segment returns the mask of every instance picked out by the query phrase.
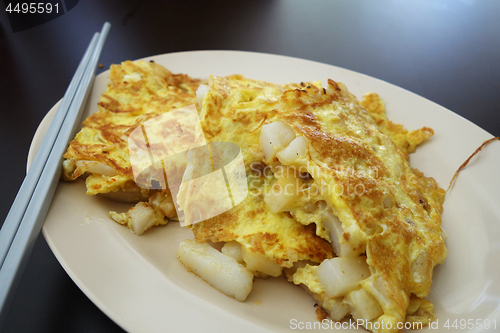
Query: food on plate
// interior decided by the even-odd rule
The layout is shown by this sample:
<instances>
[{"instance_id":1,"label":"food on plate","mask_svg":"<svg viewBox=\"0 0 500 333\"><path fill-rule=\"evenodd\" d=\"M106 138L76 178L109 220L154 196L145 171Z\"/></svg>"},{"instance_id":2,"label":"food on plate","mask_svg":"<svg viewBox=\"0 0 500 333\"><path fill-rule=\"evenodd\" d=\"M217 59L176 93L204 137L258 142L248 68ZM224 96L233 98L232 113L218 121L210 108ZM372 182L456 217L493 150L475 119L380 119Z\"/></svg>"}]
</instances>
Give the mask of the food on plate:
<instances>
[{"instance_id":1,"label":"food on plate","mask_svg":"<svg viewBox=\"0 0 500 333\"><path fill-rule=\"evenodd\" d=\"M131 166L127 140L129 135L135 128L148 120L175 109L196 103L196 91L201 81L182 74L173 74L162 66L152 62L139 61L135 62L127 61L119 65L112 65L109 78L110 82L106 90L101 96L97 112L87 118L83 123L83 128L71 142L67 151L64 155L63 176L65 180L74 180L80 177L86 177L87 195L103 195L119 201L132 202L146 199L151 195L149 190L138 187L135 182Z\"/></svg>"},{"instance_id":2,"label":"food on plate","mask_svg":"<svg viewBox=\"0 0 500 333\"><path fill-rule=\"evenodd\" d=\"M434 266L443 262L447 254L442 235L440 214L445 193L434 181L409 165L408 158L416 146L433 135L432 129L426 127L411 132L387 119L383 102L377 94L368 93L361 102L342 84L329 79L324 88L319 82L278 85L234 75L226 77L211 76L206 85L184 75L175 75L156 64L141 62L126 62L111 69L111 83L101 99L98 112L84 122L84 127L65 154L64 177L69 181L85 174L88 194L111 194L120 200L141 201L126 213L110 213L112 219L139 234L152 227L177 219L177 212L186 212L204 198L212 198L213 190L197 189L196 196L186 195L186 183L181 183L179 192L173 196L168 189L141 189L134 182L127 147L127 137L134 129L162 113L197 103L200 123L207 143L227 142L239 145L245 168L248 193L241 203L218 215L198 222L185 213L187 225L193 232L195 239L182 242L176 255L185 267L225 294L242 302L251 291L253 277L285 276L287 280L304 288L333 320L338 321L349 315L363 321L365 327L375 332L398 332L398 324L406 321L426 323L434 319L433 305L425 299L429 294ZM188 158L186 170L196 170L196 159ZM383 322L387 324L378 330L373 324Z\"/></svg>"},{"instance_id":3,"label":"food on plate","mask_svg":"<svg viewBox=\"0 0 500 333\"><path fill-rule=\"evenodd\" d=\"M71 142L64 156L63 169L63 179L69 181L84 177L86 181L87 194L105 196L114 200L126 202L149 201L140 204L134 210L120 214L111 211L112 219L121 224L128 226L134 233L141 234L151 226L168 224L169 219L176 219L174 206L169 190L153 191L137 186L133 175L128 148L128 137L134 129L148 120L175 109L196 103L196 91L201 81L182 74L173 74L162 66L152 62L139 61L135 62L127 61L119 65L112 65L109 78L110 82L98 105L99 110L84 121L82 129Z\"/></svg>"},{"instance_id":4,"label":"food on plate","mask_svg":"<svg viewBox=\"0 0 500 333\"><path fill-rule=\"evenodd\" d=\"M250 195L243 204L218 216L191 226L198 242L238 242L243 250L261 254L282 266L289 280L306 288L329 315L337 321L349 313L365 322L390 322L394 328L406 320L427 322L433 318L432 306L425 299L431 286L433 266L443 262L447 253L442 236L440 214L445 193L433 179L410 167L407 157L416 145L431 136L433 131L427 128L410 132L386 119L384 106L377 94L369 94L361 104L342 84L329 79L327 88L310 83L299 85L279 86L238 76L225 77L211 77L202 102L200 116L207 140L235 142L241 147L247 168ZM281 226L284 220L292 219L304 226L314 227L315 234L331 244L337 257L306 263L301 258L289 257L284 262L269 243L255 247L256 240L249 241L250 229L262 219ZM266 238L285 243L281 235L269 229ZM255 214L245 213L251 204ZM275 223L275 216L285 216Z\"/></svg>"}]
</instances>

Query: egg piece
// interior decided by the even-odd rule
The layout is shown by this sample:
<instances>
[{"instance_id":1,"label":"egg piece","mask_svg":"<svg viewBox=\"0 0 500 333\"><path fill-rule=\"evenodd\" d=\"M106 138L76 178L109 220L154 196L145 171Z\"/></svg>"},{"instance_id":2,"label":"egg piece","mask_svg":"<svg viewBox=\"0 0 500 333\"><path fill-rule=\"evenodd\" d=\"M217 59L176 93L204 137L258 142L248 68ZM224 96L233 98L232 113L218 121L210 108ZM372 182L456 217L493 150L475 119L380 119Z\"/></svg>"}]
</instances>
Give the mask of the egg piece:
<instances>
[{"instance_id":1,"label":"egg piece","mask_svg":"<svg viewBox=\"0 0 500 333\"><path fill-rule=\"evenodd\" d=\"M303 184L300 178L295 177L293 174L286 174L279 178L275 182L264 195L264 201L273 213L283 212L288 210L292 208L298 204L299 197L302 195L300 191Z\"/></svg>"},{"instance_id":2,"label":"egg piece","mask_svg":"<svg viewBox=\"0 0 500 333\"><path fill-rule=\"evenodd\" d=\"M86 182L87 194L91 195L106 194L114 200L137 201L148 197L148 190L143 189L136 185L132 170L128 148L128 136L134 129L150 119L175 109L197 103L196 92L201 81L182 74L173 74L162 66L153 62L139 61L126 61L118 65L112 65L110 71L110 83L102 95L98 104L98 111L87 118L83 123L83 127L70 144L64 156L63 180L70 181L89 175ZM125 195L118 195L123 191Z\"/></svg>"}]
</instances>

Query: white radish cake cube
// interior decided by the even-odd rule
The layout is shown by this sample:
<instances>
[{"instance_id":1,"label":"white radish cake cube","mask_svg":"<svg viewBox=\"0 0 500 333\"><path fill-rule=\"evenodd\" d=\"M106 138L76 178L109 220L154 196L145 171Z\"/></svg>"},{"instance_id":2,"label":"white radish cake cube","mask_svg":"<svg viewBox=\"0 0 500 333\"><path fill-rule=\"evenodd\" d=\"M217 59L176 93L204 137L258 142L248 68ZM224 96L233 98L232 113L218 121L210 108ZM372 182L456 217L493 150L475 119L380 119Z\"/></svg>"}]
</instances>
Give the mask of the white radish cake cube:
<instances>
[{"instance_id":1,"label":"white radish cake cube","mask_svg":"<svg viewBox=\"0 0 500 333\"><path fill-rule=\"evenodd\" d=\"M253 274L233 258L218 251L206 243L199 243L193 240L186 240L181 242L179 248L176 253L179 260L187 270L192 272L197 275L215 288L228 296L232 297L239 301L245 301L252 288Z\"/></svg>"},{"instance_id":2,"label":"white radish cake cube","mask_svg":"<svg viewBox=\"0 0 500 333\"><path fill-rule=\"evenodd\" d=\"M324 260L318 267L316 271L318 281L320 282L326 295L331 298L345 295L356 288L360 282L370 276L370 271L366 261L366 257L362 256L360 257L338 257L331 259Z\"/></svg>"},{"instance_id":3,"label":"white radish cake cube","mask_svg":"<svg viewBox=\"0 0 500 333\"><path fill-rule=\"evenodd\" d=\"M268 124L262 126L261 130L260 139L260 144L264 154L264 161L269 161L274 158L277 152L285 148L296 136L294 132L290 126L285 123L281 121L277 121L272 123Z\"/></svg>"},{"instance_id":4,"label":"white radish cake cube","mask_svg":"<svg viewBox=\"0 0 500 333\"><path fill-rule=\"evenodd\" d=\"M351 291L345 298L345 302L349 305L350 309L352 315L355 320L362 320L366 322L378 317L383 314L383 312L374 297L363 289Z\"/></svg>"},{"instance_id":5,"label":"white radish cake cube","mask_svg":"<svg viewBox=\"0 0 500 333\"><path fill-rule=\"evenodd\" d=\"M308 142L304 136L300 136L291 141L289 145L284 149L278 152L276 155L281 163L285 165L290 165L298 159L305 157L307 150L308 146Z\"/></svg>"}]
</instances>

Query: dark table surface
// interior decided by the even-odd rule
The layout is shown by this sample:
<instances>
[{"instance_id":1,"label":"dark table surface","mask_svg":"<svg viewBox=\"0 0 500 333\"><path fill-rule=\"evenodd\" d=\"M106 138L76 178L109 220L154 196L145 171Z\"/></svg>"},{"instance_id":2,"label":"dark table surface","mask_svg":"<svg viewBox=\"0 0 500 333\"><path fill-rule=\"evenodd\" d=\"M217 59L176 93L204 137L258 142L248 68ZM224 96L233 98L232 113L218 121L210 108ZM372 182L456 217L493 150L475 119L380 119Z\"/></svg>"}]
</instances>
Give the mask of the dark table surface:
<instances>
[{"instance_id":1,"label":"dark table surface","mask_svg":"<svg viewBox=\"0 0 500 333\"><path fill-rule=\"evenodd\" d=\"M100 29L105 20L113 24L101 60L103 67L98 73L121 61L170 52L194 50L243 50L278 54L314 60L346 68L373 76L410 90L435 102L470 120L495 136L500 136L500 0L415 1L388 0L382 1L306 1L302 0L246 1L188 1L88 0L79 2L74 8L54 20L32 28L13 33L3 6L0 15L0 142L2 197L0 201L0 221L4 220L25 175L26 160L31 139L39 123L50 108L62 97L92 34ZM35 246L4 328L6 332L112 332L122 330L96 307L76 286L62 268L40 234Z\"/></svg>"}]
</instances>

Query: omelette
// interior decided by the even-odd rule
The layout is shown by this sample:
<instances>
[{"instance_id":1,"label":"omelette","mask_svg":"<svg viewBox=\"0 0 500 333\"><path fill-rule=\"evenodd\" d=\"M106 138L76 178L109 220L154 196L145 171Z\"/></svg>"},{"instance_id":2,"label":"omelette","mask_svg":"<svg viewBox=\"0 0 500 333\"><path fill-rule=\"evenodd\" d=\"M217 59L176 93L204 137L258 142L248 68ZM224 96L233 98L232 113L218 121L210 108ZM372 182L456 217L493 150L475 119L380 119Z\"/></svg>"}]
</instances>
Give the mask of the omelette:
<instances>
[{"instance_id":1,"label":"omelette","mask_svg":"<svg viewBox=\"0 0 500 333\"><path fill-rule=\"evenodd\" d=\"M82 177L86 177L87 194L92 195L101 194L120 201L131 202L147 199L151 194L149 190L137 186L133 175L128 148L128 137L134 129L151 119L172 110L196 103L196 92L201 80L193 79L183 74L173 74L162 66L152 62L139 61L135 62L127 61L119 65L112 65L110 71L110 82L106 90L101 96L98 106L98 111L86 119L83 123L83 128L70 143L69 147L64 155L65 160L63 166L63 179L69 181Z\"/></svg>"},{"instance_id":2,"label":"omelette","mask_svg":"<svg viewBox=\"0 0 500 333\"><path fill-rule=\"evenodd\" d=\"M410 132L386 119L384 104L376 94L367 94L361 104L343 85L332 80L323 88L317 83L281 86L234 76L222 78L212 76L202 102L200 117L208 141L235 142L241 147L247 168L249 188L259 194L250 195L242 205L213 218L191 225L198 242L237 242L245 252L261 254L285 268L287 279L306 288L329 316L338 321L349 314L365 323L369 330L375 322L390 323L391 329L372 329L381 332L398 331L398 324L406 320L426 323L434 318L432 304L424 299L428 294L431 284L433 267L443 261L447 253L442 237L440 214L445 193L433 179L410 167L407 158L417 145L434 134L429 127ZM298 248L294 243L303 241L283 232L281 228L289 229L296 223L310 228L316 235L333 246L336 258L324 259L318 266L316 258L306 259L286 248Z\"/></svg>"},{"instance_id":3,"label":"omelette","mask_svg":"<svg viewBox=\"0 0 500 333\"><path fill-rule=\"evenodd\" d=\"M368 93L361 102L342 84L329 79L323 88L319 82L279 85L246 78L240 75L221 77L211 76L206 85L185 75L171 73L156 63L127 62L111 67L110 83L99 104L99 111L86 120L64 156L64 180L86 177L87 193L103 195L119 200L138 203L126 213L109 212L112 219L139 234L152 227L178 219L181 213L197 242L182 242L177 257L186 267L226 294L242 301L251 290L251 276L263 277L284 275L291 282L304 288L317 302L326 315L337 321L350 315L372 332L400 332L400 323L411 322L427 323L434 319L433 305L424 298L429 294L434 266L443 262L447 254L442 235L440 215L445 192L434 181L409 165L408 156L419 144L433 135L432 129L426 127L411 132L387 119L383 102L376 93ZM173 195L168 188L138 187L132 171L127 141L135 129L158 116L197 103L199 119L206 141L213 172L216 162L214 152L217 143L231 143L240 147L248 193L239 204L207 219L189 221L193 208L201 201L213 202L214 188L199 188L191 193L184 182ZM227 289L234 276L240 276L246 285L236 290ZM185 176L200 169L195 158L188 159ZM221 251L196 244L223 244ZM226 267L234 267L232 279L228 272Z\"/></svg>"},{"instance_id":4,"label":"omelette","mask_svg":"<svg viewBox=\"0 0 500 333\"><path fill-rule=\"evenodd\" d=\"M140 234L153 225L166 225L170 219L176 219L174 204L168 189L157 190L138 186L135 181L129 155L128 138L135 128L169 111L196 103L196 91L201 81L182 74L173 74L164 67L153 62L137 61L138 62L126 61L119 65L111 65L109 83L98 104L98 111L87 118L83 123L83 128L70 143L69 147L64 155L62 178L67 181L72 181L78 178L85 178L87 194L104 196L114 200L133 203L143 200L149 201L140 203L135 209L123 214L110 212L111 217L117 222L128 226L133 232ZM132 220L137 221L133 226Z\"/></svg>"}]
</instances>

